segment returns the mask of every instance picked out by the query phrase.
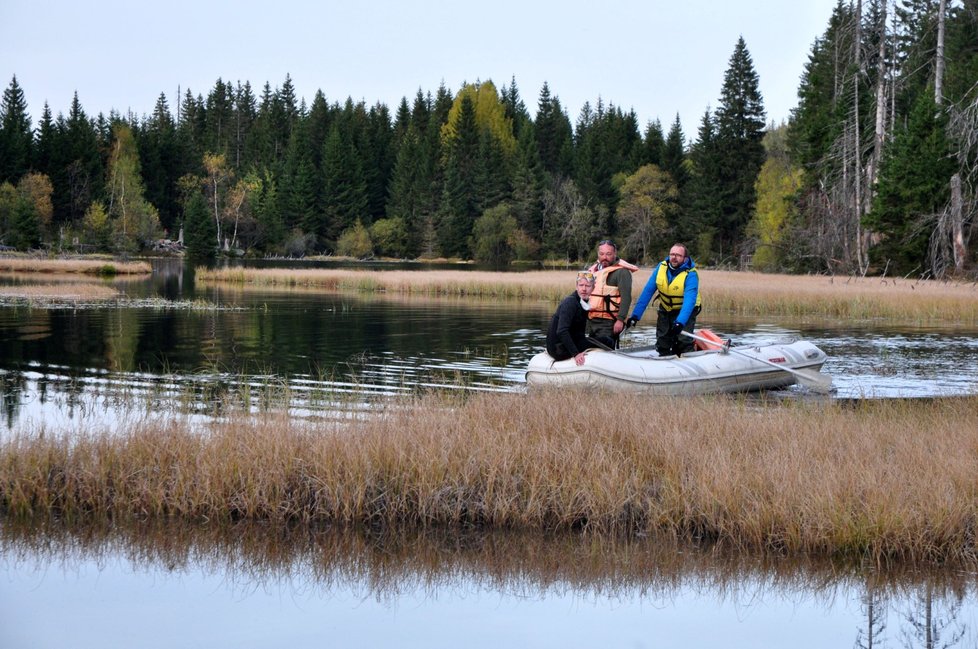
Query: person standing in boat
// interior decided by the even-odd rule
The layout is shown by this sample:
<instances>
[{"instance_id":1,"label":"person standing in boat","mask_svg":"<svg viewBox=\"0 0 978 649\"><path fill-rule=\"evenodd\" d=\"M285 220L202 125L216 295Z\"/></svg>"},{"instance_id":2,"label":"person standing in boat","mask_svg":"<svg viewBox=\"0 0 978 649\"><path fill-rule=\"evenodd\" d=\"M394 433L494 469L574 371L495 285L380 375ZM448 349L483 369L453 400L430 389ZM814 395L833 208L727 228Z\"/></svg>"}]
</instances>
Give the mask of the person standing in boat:
<instances>
[{"instance_id":1,"label":"person standing in boat","mask_svg":"<svg viewBox=\"0 0 978 649\"><path fill-rule=\"evenodd\" d=\"M591 309L588 313L587 335L613 349L618 347L621 332L625 329L626 318L632 297L632 275L639 267L618 258L618 248L613 241L606 239L598 242L597 253L597 262L588 269L595 275L595 286L590 298Z\"/></svg>"},{"instance_id":2,"label":"person standing in boat","mask_svg":"<svg viewBox=\"0 0 978 649\"><path fill-rule=\"evenodd\" d=\"M585 333L588 312L590 308L589 299L595 284L594 274L588 270L577 273L576 291L562 300L551 319L546 338L546 347L548 354L556 360L565 360L573 357L577 365L583 365L585 361L584 350L597 346L586 338Z\"/></svg>"},{"instance_id":3,"label":"person standing in boat","mask_svg":"<svg viewBox=\"0 0 978 649\"><path fill-rule=\"evenodd\" d=\"M698 274L693 259L689 256L687 247L681 243L676 243L670 248L669 255L656 266L636 303L632 315L625 321L629 327L640 321L647 307L657 293L659 302L656 329L656 348L660 356L677 355L690 351L694 348L694 340L680 333L684 331L693 333L697 316L701 309Z\"/></svg>"}]
</instances>

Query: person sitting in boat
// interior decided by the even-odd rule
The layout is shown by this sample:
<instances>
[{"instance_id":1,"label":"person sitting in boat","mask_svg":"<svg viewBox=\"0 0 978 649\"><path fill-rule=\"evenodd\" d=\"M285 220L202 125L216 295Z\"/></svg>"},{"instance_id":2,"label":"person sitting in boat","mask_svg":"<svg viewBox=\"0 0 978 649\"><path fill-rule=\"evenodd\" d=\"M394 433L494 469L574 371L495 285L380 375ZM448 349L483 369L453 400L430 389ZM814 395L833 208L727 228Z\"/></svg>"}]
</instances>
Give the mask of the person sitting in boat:
<instances>
[{"instance_id":1,"label":"person sitting in boat","mask_svg":"<svg viewBox=\"0 0 978 649\"><path fill-rule=\"evenodd\" d=\"M656 329L656 348L660 356L677 355L694 350L694 339L681 335L683 331L693 333L697 316L701 309L698 275L693 259L689 256L687 247L681 243L676 243L670 249L668 257L659 263L653 271L636 304L631 316L627 320L627 326L633 326L641 320L647 307L657 293L659 302Z\"/></svg>"},{"instance_id":2,"label":"person sitting in boat","mask_svg":"<svg viewBox=\"0 0 978 649\"><path fill-rule=\"evenodd\" d=\"M618 258L618 248L613 241L606 239L599 242L597 250L597 262L588 268L595 276L595 286L590 298L591 309L588 313L587 335L613 349L618 347L621 332L625 329L626 316L631 305L632 275L639 267Z\"/></svg>"},{"instance_id":3,"label":"person sitting in boat","mask_svg":"<svg viewBox=\"0 0 978 649\"><path fill-rule=\"evenodd\" d=\"M551 319L546 338L546 347L548 354L556 360L564 360L574 357L576 365L583 365L585 360L584 351L597 345L587 339L585 333L588 312L590 308L589 299L595 284L595 276L590 270L577 273L576 291L562 300Z\"/></svg>"}]
</instances>

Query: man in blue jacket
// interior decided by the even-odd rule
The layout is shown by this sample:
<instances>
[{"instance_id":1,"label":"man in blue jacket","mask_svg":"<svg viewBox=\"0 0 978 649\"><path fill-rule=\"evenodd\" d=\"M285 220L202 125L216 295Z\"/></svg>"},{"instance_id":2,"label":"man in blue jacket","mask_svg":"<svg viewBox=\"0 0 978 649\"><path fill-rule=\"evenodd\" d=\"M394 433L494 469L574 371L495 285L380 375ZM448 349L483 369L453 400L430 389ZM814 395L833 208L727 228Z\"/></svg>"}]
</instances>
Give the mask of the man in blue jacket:
<instances>
[{"instance_id":1,"label":"man in blue jacket","mask_svg":"<svg viewBox=\"0 0 978 649\"><path fill-rule=\"evenodd\" d=\"M676 243L671 247L668 257L657 265L645 286L627 322L628 326L634 326L642 317L656 293L659 301L656 331L656 348L660 356L680 355L693 349L693 339L680 334L684 331L693 333L696 317L701 309L698 276L695 265L684 244Z\"/></svg>"}]
</instances>

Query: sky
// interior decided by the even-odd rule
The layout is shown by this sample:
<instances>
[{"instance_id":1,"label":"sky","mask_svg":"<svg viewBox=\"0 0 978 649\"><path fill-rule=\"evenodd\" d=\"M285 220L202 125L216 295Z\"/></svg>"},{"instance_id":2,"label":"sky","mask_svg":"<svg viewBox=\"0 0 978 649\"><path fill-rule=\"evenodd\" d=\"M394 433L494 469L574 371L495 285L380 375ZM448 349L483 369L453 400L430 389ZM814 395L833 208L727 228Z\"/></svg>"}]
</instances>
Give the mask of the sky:
<instances>
[{"instance_id":1,"label":"sky","mask_svg":"<svg viewBox=\"0 0 978 649\"><path fill-rule=\"evenodd\" d=\"M586 101L594 108L599 100L636 113L643 132L647 123L658 118L667 133L678 114L687 142L694 139L705 110L716 108L725 73L738 38L743 37L753 60L769 123L786 121L797 102L797 88L814 41L824 33L837 0L608 0L599 3L576 0L497 0L475 3L435 0L256 1L175 0L147 3L117 0L0 0L0 86L6 89L15 75L24 92L35 127L47 102L54 115L68 112L75 92L88 116L111 112L150 115L161 93L165 94L172 113L176 114L178 92L206 96L219 80L250 83L257 96L266 83L278 89L289 74L298 96L309 104L320 89L329 102L360 101L386 104L393 114L404 96L411 102L419 89L434 94L442 83L454 94L464 83L491 80L500 88L514 80L531 116L535 116L540 92L545 81L574 123Z\"/></svg>"}]
</instances>

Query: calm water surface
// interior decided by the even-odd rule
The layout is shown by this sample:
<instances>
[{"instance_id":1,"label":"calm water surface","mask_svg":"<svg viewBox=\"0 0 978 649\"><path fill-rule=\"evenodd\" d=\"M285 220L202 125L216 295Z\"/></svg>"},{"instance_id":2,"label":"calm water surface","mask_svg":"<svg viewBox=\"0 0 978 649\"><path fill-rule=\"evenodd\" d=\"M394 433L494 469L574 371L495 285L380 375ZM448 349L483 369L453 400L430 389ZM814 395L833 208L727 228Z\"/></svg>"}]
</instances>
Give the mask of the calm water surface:
<instances>
[{"instance_id":1,"label":"calm water surface","mask_svg":"<svg viewBox=\"0 0 978 649\"><path fill-rule=\"evenodd\" d=\"M178 560L121 543L27 541L8 537L0 543L0 647L121 647L504 646L567 647L608 646L867 647L867 589L863 582L826 573L811 579L783 579L766 571L748 570L721 579L698 570L614 580L621 567L608 566L604 578L563 574L561 563L589 561L557 553L550 563L557 576L539 576L531 565L510 567L504 579L481 566L449 565L441 569L398 568L395 559L382 573L361 569L362 559L325 570L306 560L255 572L262 559L194 545L177 552ZM543 348L543 331L555 304L323 294L300 291L266 291L200 284L181 266L160 262L151 280L116 282L128 297L121 306L0 306L0 437L27 425L72 426L112 421L120 405L136 401L166 408L177 402L206 413L220 399L260 400L262 394L285 395L295 415L329 411L343 394L387 395L433 385L472 390L520 391L527 361ZM834 398L930 397L973 393L978 377L978 330L897 329L864 322L797 322L719 318L706 311L699 322L739 343L804 337L821 347L830 357L823 370L834 377ZM913 619L942 624L945 646L978 646L973 576L964 576L964 585L938 589L914 580L873 607L885 629L874 635L876 647L925 647ZM652 344L654 327L640 327L626 334L625 345ZM812 396L798 386L779 392L786 399Z\"/></svg>"}]
</instances>

